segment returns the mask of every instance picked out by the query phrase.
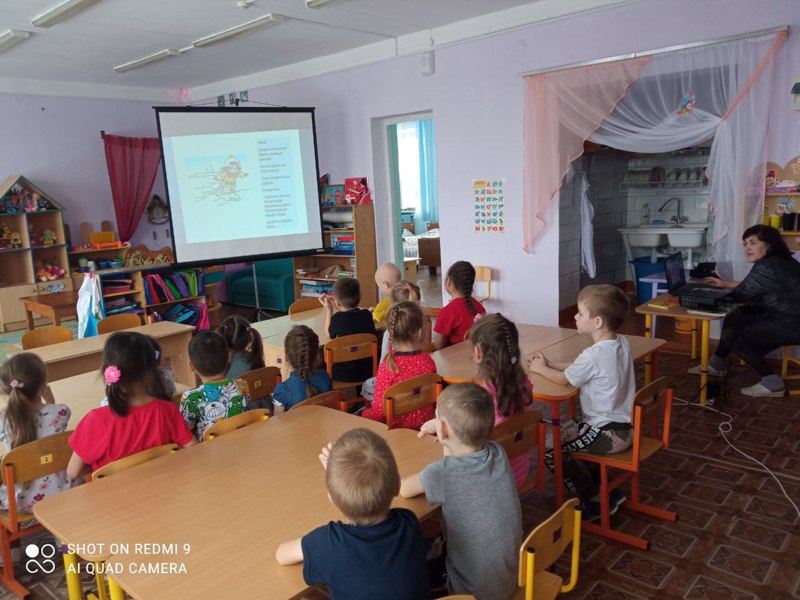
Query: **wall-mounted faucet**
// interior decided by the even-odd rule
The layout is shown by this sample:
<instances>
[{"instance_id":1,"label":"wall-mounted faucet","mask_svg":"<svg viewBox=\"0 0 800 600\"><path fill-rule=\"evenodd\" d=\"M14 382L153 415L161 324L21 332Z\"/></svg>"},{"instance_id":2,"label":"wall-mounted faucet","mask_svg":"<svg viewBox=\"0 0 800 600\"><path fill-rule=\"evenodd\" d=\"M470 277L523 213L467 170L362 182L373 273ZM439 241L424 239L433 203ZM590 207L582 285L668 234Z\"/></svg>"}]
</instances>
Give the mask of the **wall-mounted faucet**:
<instances>
[{"instance_id":1,"label":"wall-mounted faucet","mask_svg":"<svg viewBox=\"0 0 800 600\"><path fill-rule=\"evenodd\" d=\"M662 205L658 210L659 213L663 212L664 208L671 202L674 200L677 201L677 215L672 217L671 216L671 220L679 224L688 221L688 217L683 215L682 206L682 199L679 197L672 197L662 204Z\"/></svg>"}]
</instances>

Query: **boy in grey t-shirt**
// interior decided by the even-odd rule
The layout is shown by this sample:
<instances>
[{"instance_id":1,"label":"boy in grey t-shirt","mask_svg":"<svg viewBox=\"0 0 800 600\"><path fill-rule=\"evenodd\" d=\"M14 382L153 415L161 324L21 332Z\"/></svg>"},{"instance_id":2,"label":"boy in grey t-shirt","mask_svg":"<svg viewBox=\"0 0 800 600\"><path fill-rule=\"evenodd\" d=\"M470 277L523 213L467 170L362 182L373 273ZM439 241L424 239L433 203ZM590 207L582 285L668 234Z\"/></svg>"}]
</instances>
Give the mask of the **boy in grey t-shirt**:
<instances>
[{"instance_id":1,"label":"boy in grey t-shirt","mask_svg":"<svg viewBox=\"0 0 800 600\"><path fill-rule=\"evenodd\" d=\"M447 551L446 563L449 594L472 594L479 600L509 600L517 589L518 552L522 539L521 511L514 478L503 448L497 443L488 441L494 425L494 403L490 394L475 383L449 385L439 397L435 419L423 424L419 435L436 435L444 450L444 458L428 466L421 472L403 479L400 492L402 497L411 497L424 493L428 502L442 505Z\"/></svg>"}]
</instances>

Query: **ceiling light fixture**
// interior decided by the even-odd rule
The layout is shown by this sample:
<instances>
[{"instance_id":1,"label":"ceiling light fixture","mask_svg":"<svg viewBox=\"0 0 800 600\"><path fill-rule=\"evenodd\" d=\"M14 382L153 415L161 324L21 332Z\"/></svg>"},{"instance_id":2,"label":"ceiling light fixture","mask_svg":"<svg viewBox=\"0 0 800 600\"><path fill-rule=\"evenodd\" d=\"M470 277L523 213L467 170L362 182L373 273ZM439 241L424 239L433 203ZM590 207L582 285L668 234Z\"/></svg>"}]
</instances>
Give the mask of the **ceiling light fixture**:
<instances>
[{"instance_id":1,"label":"ceiling light fixture","mask_svg":"<svg viewBox=\"0 0 800 600\"><path fill-rule=\"evenodd\" d=\"M165 49L152 54L114 67L113 70L117 73L122 73L131 70L149 63L157 61L170 56L177 56L181 54L181 51L176 49Z\"/></svg>"},{"instance_id":2,"label":"ceiling light fixture","mask_svg":"<svg viewBox=\"0 0 800 600\"><path fill-rule=\"evenodd\" d=\"M307 8L315 9L330 3L337 1L338 0L305 0L305 4Z\"/></svg>"},{"instance_id":3,"label":"ceiling light fixture","mask_svg":"<svg viewBox=\"0 0 800 600\"><path fill-rule=\"evenodd\" d=\"M283 22L286 18L282 15L270 13L264 16L226 30L200 38L192 42L192 47L201 47L209 45L229 39L258 28L277 24Z\"/></svg>"},{"instance_id":4,"label":"ceiling light fixture","mask_svg":"<svg viewBox=\"0 0 800 600\"><path fill-rule=\"evenodd\" d=\"M30 36L30 33L26 31L13 29L10 29L0 33L0 52L7 49L26 39Z\"/></svg>"},{"instance_id":5,"label":"ceiling light fixture","mask_svg":"<svg viewBox=\"0 0 800 600\"><path fill-rule=\"evenodd\" d=\"M69 18L81 11L96 3L99 0L66 0L53 8L32 19L31 23L37 27L48 28Z\"/></svg>"}]
</instances>

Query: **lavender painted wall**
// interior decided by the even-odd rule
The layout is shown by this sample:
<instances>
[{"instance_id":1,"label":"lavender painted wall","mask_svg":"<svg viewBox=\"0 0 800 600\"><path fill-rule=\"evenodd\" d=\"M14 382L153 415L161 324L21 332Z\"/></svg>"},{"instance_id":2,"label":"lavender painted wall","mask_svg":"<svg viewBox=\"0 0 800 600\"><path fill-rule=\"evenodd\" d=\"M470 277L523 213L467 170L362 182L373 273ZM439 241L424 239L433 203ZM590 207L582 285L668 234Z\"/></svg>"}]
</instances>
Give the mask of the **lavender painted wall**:
<instances>
[{"instance_id":1,"label":"lavender painted wall","mask_svg":"<svg viewBox=\"0 0 800 600\"><path fill-rule=\"evenodd\" d=\"M522 251L521 199L522 193L522 126L523 93L522 72L688 42L701 41L783 25L800 26L797 0L670 0L644 0L638 3L544 24L436 50L436 74L426 77L420 75L419 56L406 57L329 75L251 91L251 99L275 104L317 107L320 167L336 180L363 174L374 180L371 120L432 109L435 121L443 265L462 259L493 266L497 272L491 307L523 322L555 324L558 310L558 210L552 210L553 225L529 256ZM24 173L68 206L67 221L74 227L83 220L114 219L99 130L124 135L155 135L155 119L149 103L11 96L0 96L5 135L0 140L0 173ZM767 159L783 164L800 152L800 113L792 111L789 91L794 78L800 75L800 37L793 32L776 58L775 98ZM506 177L508 232L500 237L471 233L471 179ZM388 210L385 190L375 190L380 261L391 255L388 243ZM136 237L155 247L150 227L142 225Z\"/></svg>"},{"instance_id":2,"label":"lavender painted wall","mask_svg":"<svg viewBox=\"0 0 800 600\"><path fill-rule=\"evenodd\" d=\"M65 207L65 221L69 224L74 244L80 242L80 224L86 221L99 231L102 219L116 222L102 139L101 130L114 135L148 137L157 135L155 116L151 103L39 96L0 95L0 112L3 116L3 134L0 138L0 174L4 177L22 174L39 186ZM150 225L144 219L133 239L137 243L146 243L152 248L167 245L162 236L157 243L153 241ZM164 194L160 171L153 192Z\"/></svg>"}]
</instances>

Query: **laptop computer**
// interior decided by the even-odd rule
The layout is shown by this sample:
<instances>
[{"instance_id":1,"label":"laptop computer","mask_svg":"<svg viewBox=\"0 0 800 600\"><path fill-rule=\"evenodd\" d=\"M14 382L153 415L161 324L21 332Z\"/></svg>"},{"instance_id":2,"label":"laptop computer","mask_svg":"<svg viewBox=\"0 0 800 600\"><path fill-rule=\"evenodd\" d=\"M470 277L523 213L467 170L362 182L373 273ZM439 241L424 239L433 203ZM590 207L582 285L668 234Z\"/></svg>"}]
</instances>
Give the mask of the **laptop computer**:
<instances>
[{"instance_id":1,"label":"laptop computer","mask_svg":"<svg viewBox=\"0 0 800 600\"><path fill-rule=\"evenodd\" d=\"M679 251L664 259L668 291L670 295L679 297L681 306L697 308L698 307L717 308L723 304L722 299L729 295L729 290L716 288L704 283L687 283L684 269L682 255Z\"/></svg>"}]
</instances>

